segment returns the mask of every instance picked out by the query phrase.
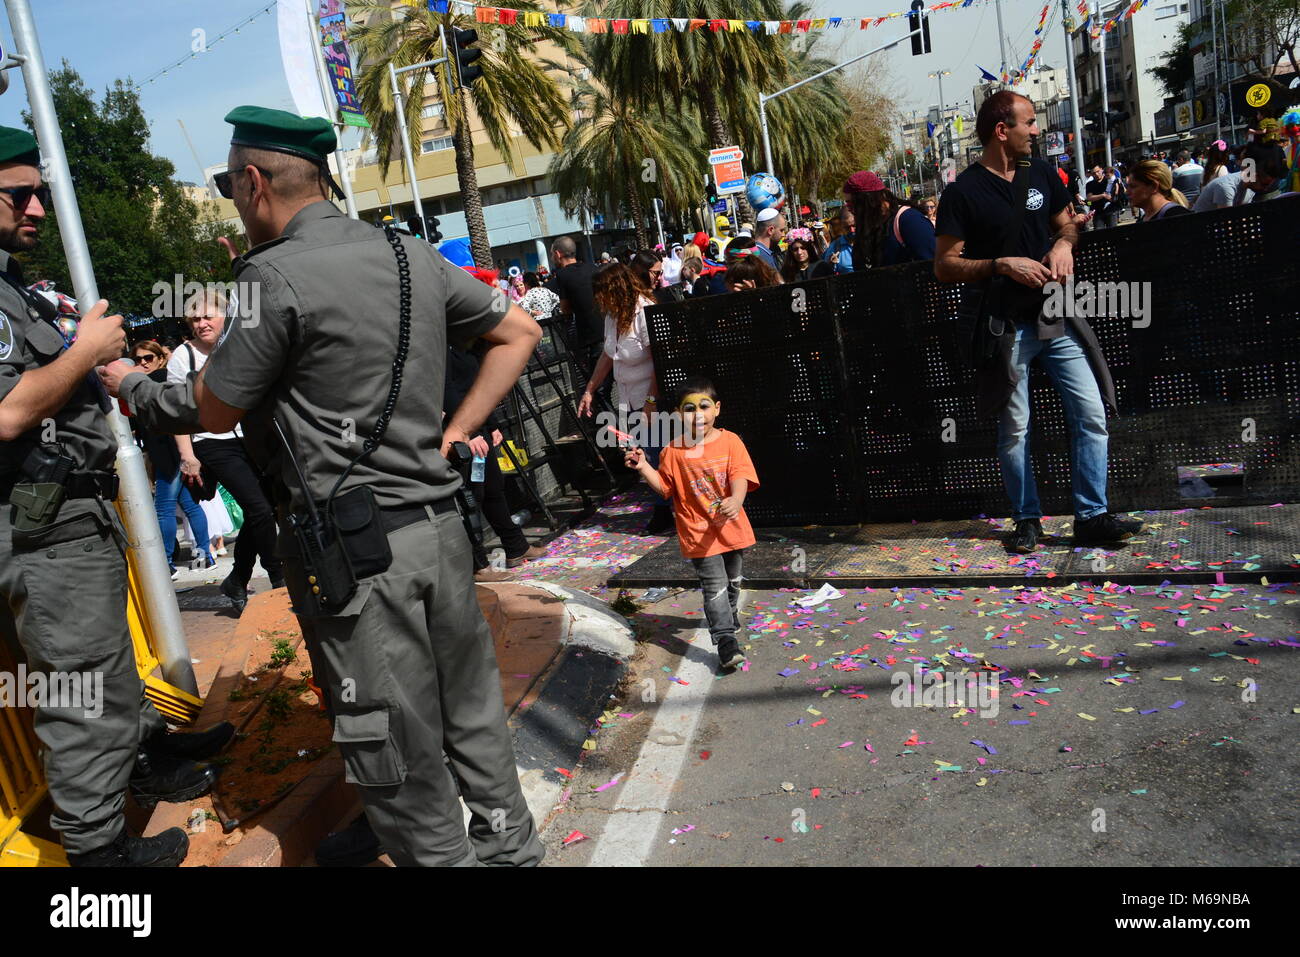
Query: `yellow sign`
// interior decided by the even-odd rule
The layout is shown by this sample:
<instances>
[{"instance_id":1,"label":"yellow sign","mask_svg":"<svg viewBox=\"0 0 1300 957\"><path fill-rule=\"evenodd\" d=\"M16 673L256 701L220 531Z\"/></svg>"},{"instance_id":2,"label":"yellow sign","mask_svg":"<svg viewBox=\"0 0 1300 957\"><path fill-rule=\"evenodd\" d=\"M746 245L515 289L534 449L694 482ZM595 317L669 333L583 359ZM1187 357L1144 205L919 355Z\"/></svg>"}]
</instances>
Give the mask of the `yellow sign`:
<instances>
[{"instance_id":1,"label":"yellow sign","mask_svg":"<svg viewBox=\"0 0 1300 957\"><path fill-rule=\"evenodd\" d=\"M1258 108L1266 105L1269 101L1271 97L1271 88L1266 84L1260 83L1251 86L1246 93L1246 102L1252 107Z\"/></svg>"}]
</instances>

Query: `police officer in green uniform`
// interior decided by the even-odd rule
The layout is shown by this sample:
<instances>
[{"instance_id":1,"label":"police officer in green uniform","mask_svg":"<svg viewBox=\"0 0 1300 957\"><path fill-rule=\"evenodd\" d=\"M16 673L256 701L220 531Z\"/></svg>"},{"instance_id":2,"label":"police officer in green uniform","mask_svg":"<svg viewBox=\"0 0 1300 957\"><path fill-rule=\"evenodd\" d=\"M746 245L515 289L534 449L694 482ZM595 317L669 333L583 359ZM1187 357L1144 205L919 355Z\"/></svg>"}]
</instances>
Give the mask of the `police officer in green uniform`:
<instances>
[{"instance_id":1,"label":"police officer in green uniform","mask_svg":"<svg viewBox=\"0 0 1300 957\"><path fill-rule=\"evenodd\" d=\"M225 118L234 126L228 166L216 185L235 205L254 248L234 261L237 297L223 336L203 370L181 384L161 385L117 362L100 372L104 382L147 427L175 432L228 431L241 421L252 458L274 480L288 591L325 688L348 781L359 784L369 823L397 865L533 865L543 851L518 781L491 635L478 606L472 576L471 549L454 501L460 478L447 459L452 442L465 442L516 381L541 334L534 320L505 297L452 266L430 244L349 219L326 197L335 136L329 121L255 107L238 107ZM441 420L447 342L466 344L478 337L488 344L478 380L449 423ZM472 815L467 836L458 799L458 785ZM338 541L348 557L340 571Z\"/></svg>"},{"instance_id":2,"label":"police officer in green uniform","mask_svg":"<svg viewBox=\"0 0 1300 957\"><path fill-rule=\"evenodd\" d=\"M56 312L47 300L28 291L11 253L33 249L50 197L41 181L37 141L27 131L0 127L0 404L0 639L22 653L28 674L44 674L47 688L81 689L81 694L35 702L34 728L43 746L44 773L55 808L51 821L73 866L176 866L184 859L189 840L179 827L147 839L126 835L123 811L128 786L141 805L193 799L211 788L215 771L187 759L213 753L234 733L227 724L206 735L167 735L165 721L143 694L126 617L126 538L112 504L118 491L113 467L118 447L104 414L107 398L94 375L95 366L120 356L125 344L121 316L107 316L107 303L101 300L80 321L75 342L69 346L55 324Z\"/></svg>"}]
</instances>

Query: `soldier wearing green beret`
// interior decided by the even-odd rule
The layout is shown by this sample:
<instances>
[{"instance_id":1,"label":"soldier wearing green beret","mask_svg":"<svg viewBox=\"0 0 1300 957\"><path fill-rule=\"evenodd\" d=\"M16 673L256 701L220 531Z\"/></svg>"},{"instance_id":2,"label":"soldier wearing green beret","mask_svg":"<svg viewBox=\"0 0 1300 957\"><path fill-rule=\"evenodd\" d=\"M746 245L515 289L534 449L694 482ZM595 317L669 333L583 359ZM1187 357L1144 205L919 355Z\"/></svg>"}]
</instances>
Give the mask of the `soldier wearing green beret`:
<instances>
[{"instance_id":1,"label":"soldier wearing green beret","mask_svg":"<svg viewBox=\"0 0 1300 957\"><path fill-rule=\"evenodd\" d=\"M167 735L165 721L143 693L126 616L127 567L122 544L127 540L115 511L117 444L100 403L106 399L93 372L97 365L120 357L126 342L120 315L107 316L107 303L101 300L80 319L75 341L68 345L55 323L56 311L47 299L29 291L11 254L33 249L51 197L42 183L36 139L27 131L0 127L0 405L0 639L22 649L28 674L44 674L50 688L56 679L82 688L79 702L35 701L34 729L43 746L44 773L55 809L51 821L73 866L177 866L185 857L189 839L179 827L147 840L127 835L123 810L128 786L141 804L192 799L212 788L216 771L187 759L214 753L234 731L228 724L207 735Z\"/></svg>"},{"instance_id":2,"label":"soldier wearing green beret","mask_svg":"<svg viewBox=\"0 0 1300 957\"><path fill-rule=\"evenodd\" d=\"M535 321L506 297L452 266L430 244L348 219L327 197L332 184L326 161L336 142L329 122L256 107L239 107L225 118L234 126L227 170L216 185L235 205L254 248L233 262L240 289L256 291L227 322L227 331L202 371L183 384L161 385L119 363L100 371L105 383L146 426L174 432L227 431L241 421L251 456L274 481L287 586L334 719L334 738L345 760L347 781L359 784L369 824L398 865L536 865L543 852L519 784L491 636L476 600L470 545L454 503L460 478L447 459L451 443L468 439L519 377L541 333ZM443 423L442 402L447 345L481 339L488 343L479 378L450 421ZM331 604L333 559L313 555L310 534L320 514L345 529L355 588L345 605ZM472 815L467 836L456 782Z\"/></svg>"}]
</instances>

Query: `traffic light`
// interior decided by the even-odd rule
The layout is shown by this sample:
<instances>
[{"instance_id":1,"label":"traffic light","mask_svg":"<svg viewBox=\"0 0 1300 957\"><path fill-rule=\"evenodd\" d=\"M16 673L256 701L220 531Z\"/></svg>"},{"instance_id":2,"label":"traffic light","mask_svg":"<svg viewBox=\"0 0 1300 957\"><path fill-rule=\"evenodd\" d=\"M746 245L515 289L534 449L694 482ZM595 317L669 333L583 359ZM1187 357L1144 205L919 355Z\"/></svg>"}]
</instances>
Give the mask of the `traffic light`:
<instances>
[{"instance_id":1,"label":"traffic light","mask_svg":"<svg viewBox=\"0 0 1300 957\"><path fill-rule=\"evenodd\" d=\"M1120 125L1129 119L1131 114L1128 111L1107 111L1106 118L1107 129L1111 129Z\"/></svg>"},{"instance_id":2,"label":"traffic light","mask_svg":"<svg viewBox=\"0 0 1300 957\"><path fill-rule=\"evenodd\" d=\"M1081 126L1095 126L1099 125L1100 117L1098 113L1095 112L1091 113L1080 113L1080 120Z\"/></svg>"},{"instance_id":3,"label":"traffic light","mask_svg":"<svg viewBox=\"0 0 1300 957\"><path fill-rule=\"evenodd\" d=\"M460 85L469 86L482 76L482 67L472 64L482 57L483 51L472 46L480 40L476 30L454 28L453 33L453 46L458 72L458 81Z\"/></svg>"},{"instance_id":4,"label":"traffic light","mask_svg":"<svg viewBox=\"0 0 1300 957\"><path fill-rule=\"evenodd\" d=\"M439 228L439 221L437 217L430 217L428 221L428 234L427 238L430 243L439 243L443 238Z\"/></svg>"},{"instance_id":5,"label":"traffic light","mask_svg":"<svg viewBox=\"0 0 1300 957\"><path fill-rule=\"evenodd\" d=\"M709 184L706 187L706 200L709 206L713 206L718 202L719 198L716 185L710 180Z\"/></svg>"},{"instance_id":6,"label":"traffic light","mask_svg":"<svg viewBox=\"0 0 1300 957\"><path fill-rule=\"evenodd\" d=\"M908 18L909 33L915 33L919 28L921 32L911 37L912 55L917 56L931 53L931 43L928 16L924 11L924 0L913 0Z\"/></svg>"},{"instance_id":7,"label":"traffic light","mask_svg":"<svg viewBox=\"0 0 1300 957\"><path fill-rule=\"evenodd\" d=\"M407 228L411 235L422 238L425 235L423 223L418 215L411 215L406 221Z\"/></svg>"}]
</instances>

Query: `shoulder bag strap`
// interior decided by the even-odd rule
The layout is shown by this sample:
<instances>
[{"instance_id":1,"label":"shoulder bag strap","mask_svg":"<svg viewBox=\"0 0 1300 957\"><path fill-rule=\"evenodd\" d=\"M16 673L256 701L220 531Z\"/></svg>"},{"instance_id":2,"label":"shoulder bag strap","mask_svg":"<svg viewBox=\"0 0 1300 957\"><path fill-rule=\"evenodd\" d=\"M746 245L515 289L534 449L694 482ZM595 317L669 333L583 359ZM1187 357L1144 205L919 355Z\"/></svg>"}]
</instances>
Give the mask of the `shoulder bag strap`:
<instances>
[{"instance_id":1,"label":"shoulder bag strap","mask_svg":"<svg viewBox=\"0 0 1300 957\"><path fill-rule=\"evenodd\" d=\"M1013 181L1014 210L998 258L1012 255L1019 238L1026 210L1031 165L1028 160L1020 160Z\"/></svg>"}]
</instances>

